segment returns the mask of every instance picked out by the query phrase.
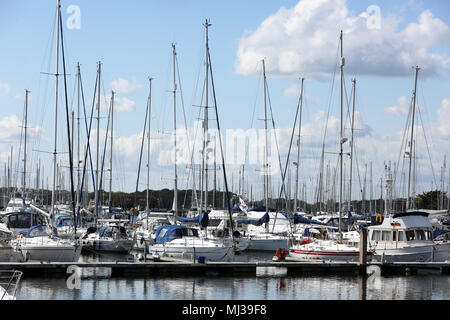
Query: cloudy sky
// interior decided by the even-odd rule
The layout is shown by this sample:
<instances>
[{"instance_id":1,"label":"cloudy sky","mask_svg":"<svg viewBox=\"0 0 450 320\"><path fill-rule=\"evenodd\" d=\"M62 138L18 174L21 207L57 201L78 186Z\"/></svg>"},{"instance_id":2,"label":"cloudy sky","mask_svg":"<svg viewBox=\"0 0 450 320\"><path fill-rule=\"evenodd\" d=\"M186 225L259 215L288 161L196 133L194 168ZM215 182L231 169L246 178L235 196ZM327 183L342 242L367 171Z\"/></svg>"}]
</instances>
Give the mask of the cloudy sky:
<instances>
[{"instance_id":1,"label":"cloudy sky","mask_svg":"<svg viewBox=\"0 0 450 320\"><path fill-rule=\"evenodd\" d=\"M361 184L371 163L374 194L378 197L385 163L399 164L397 192L404 190L404 150L404 132L409 113L414 83L414 66L419 66L416 124L417 176L417 192L440 186L441 167L450 150L450 80L450 6L447 0L420 1L416 0L382 1L367 0L205 1L105 1L62 0L62 9L68 85L69 108L77 113L75 87L76 64L80 62L87 112L90 113L98 60L102 62L101 121L101 151L103 147L111 89L115 91L113 190L134 191L149 87L148 77L152 77L151 188L173 187L173 179L171 134L173 130L172 79L172 42L176 45L180 82L177 87L177 126L184 129L183 105L189 132L198 134L198 120L202 115L202 92L204 77L204 20L210 19L209 41L219 116L224 137L227 130L246 130L263 128L264 111L261 72L264 58L271 105L279 148L285 161L298 102L301 78L305 78L302 127L300 181L305 184L309 201L313 198L319 167L322 143L326 142L325 166L336 167L339 135L339 32L343 31L345 95L344 100L345 136L350 137L349 120L352 79L356 79L355 130L355 153L353 198L361 198ZM54 80L55 60L55 16L56 0L0 2L0 37L3 41L0 56L0 173L13 149L13 170L22 171L19 151L26 89L30 90L28 121L28 184L33 185L38 160L43 164L44 183L51 180L51 152L53 148L54 98ZM59 95L58 158L64 167L67 163L67 133L63 95ZM259 166L247 166L245 173L257 196L262 194ZM237 192L239 167L228 165L228 181ZM179 164L180 188L187 187L186 164ZM216 127L214 110L210 109L210 127ZM146 177L141 174L139 190L145 189ZM279 175L271 177L274 188L278 187ZM345 156L346 178L348 182L349 158ZM82 121L82 145L86 140L86 132ZM290 159L296 161L295 147ZM447 163L445 181L450 176ZM261 148L264 142L260 139L256 145ZM92 135L96 136L95 120ZM271 167L280 166L275 160ZM344 151L349 152L348 143Z\"/></svg>"}]
</instances>

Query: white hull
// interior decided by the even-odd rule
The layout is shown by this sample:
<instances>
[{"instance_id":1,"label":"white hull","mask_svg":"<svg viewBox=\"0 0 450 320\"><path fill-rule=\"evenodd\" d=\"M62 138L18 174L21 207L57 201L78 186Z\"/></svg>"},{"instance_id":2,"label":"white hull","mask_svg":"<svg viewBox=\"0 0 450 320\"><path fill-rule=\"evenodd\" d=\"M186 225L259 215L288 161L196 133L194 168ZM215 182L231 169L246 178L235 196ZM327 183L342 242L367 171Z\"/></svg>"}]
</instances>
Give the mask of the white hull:
<instances>
[{"instance_id":1,"label":"white hull","mask_svg":"<svg viewBox=\"0 0 450 320\"><path fill-rule=\"evenodd\" d=\"M166 256L176 258L194 260L201 256L205 257L205 261L216 261L221 262L232 261L234 257L234 251L231 245L229 246L220 244L220 242L199 239L192 241L186 241L183 239L177 239L170 242L164 243L159 243L149 247L149 252L162 256Z\"/></svg>"},{"instance_id":2,"label":"white hull","mask_svg":"<svg viewBox=\"0 0 450 320\"><path fill-rule=\"evenodd\" d=\"M82 242L83 248L89 250L93 251L116 252L128 252L133 248L134 241L129 239L122 239L118 240L112 239L83 239Z\"/></svg>"},{"instance_id":3,"label":"white hull","mask_svg":"<svg viewBox=\"0 0 450 320\"><path fill-rule=\"evenodd\" d=\"M9 246L1 246L0 244L0 262L23 262L24 260L22 253Z\"/></svg>"},{"instance_id":4,"label":"white hull","mask_svg":"<svg viewBox=\"0 0 450 320\"><path fill-rule=\"evenodd\" d=\"M397 248L393 247L377 248L375 251L374 260L380 262L443 262L450 259L449 254L449 243L443 243L443 244L421 245Z\"/></svg>"},{"instance_id":5,"label":"white hull","mask_svg":"<svg viewBox=\"0 0 450 320\"><path fill-rule=\"evenodd\" d=\"M295 259L302 260L306 260L339 261L348 261L355 262L359 261L359 248L329 241L321 243L299 244L292 246L289 250L289 256Z\"/></svg>"},{"instance_id":6,"label":"white hull","mask_svg":"<svg viewBox=\"0 0 450 320\"><path fill-rule=\"evenodd\" d=\"M35 238L31 238L21 242L19 247L22 252L25 261L42 261L65 262L77 262L80 256L81 252L81 245L73 245L68 243L64 243L59 241L40 241Z\"/></svg>"},{"instance_id":7,"label":"white hull","mask_svg":"<svg viewBox=\"0 0 450 320\"><path fill-rule=\"evenodd\" d=\"M286 248L288 247L288 239L287 237L259 236L250 236L250 243L247 249L247 250L262 251L271 251L275 252L277 249L281 247Z\"/></svg>"}]
</instances>

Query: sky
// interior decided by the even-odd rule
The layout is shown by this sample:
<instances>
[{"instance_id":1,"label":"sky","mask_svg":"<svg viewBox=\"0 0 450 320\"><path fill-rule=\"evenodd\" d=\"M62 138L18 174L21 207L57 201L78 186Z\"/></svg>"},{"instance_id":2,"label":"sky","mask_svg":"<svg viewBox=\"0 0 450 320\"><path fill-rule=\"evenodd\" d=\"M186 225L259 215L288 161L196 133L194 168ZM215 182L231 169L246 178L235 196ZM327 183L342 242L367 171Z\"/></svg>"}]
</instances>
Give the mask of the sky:
<instances>
[{"instance_id":1,"label":"sky","mask_svg":"<svg viewBox=\"0 0 450 320\"><path fill-rule=\"evenodd\" d=\"M385 163L399 163L397 192L404 192L406 175L402 141L414 86L414 66L421 67L418 75L416 133L417 159L416 192L439 188L443 163L449 153L450 121L450 4L444 0L363 1L359 0L243 1L151 1L61 0L61 7L67 75L69 108L77 113L76 94L76 64L80 63L87 113L91 107L98 61L102 63L100 126L100 151L103 147L111 90L115 92L113 164L113 191L135 191L137 172L149 87L148 77L153 77L152 85L150 189L173 188L172 141L173 122L172 71L172 42L176 46L179 80L177 84L177 128L184 128L183 107L187 126L193 132L203 104L202 90L205 74L205 19L209 19L209 47L221 131L226 143L226 130L263 129L264 107L262 79L262 58L265 62L267 83L280 152L284 167L300 94L300 78L304 78L304 90L299 181L304 184L309 202L313 199L317 184L322 144L326 142L325 165L336 168L339 136L339 32L343 30L344 77L345 81L344 114L349 116L352 80L356 78L354 182L352 197L360 200L363 179L370 180L368 169L372 163L372 186L374 196L378 197ZM23 149L19 155L24 113L25 89L29 90L27 146L27 185L35 186L37 165L41 161L41 181L51 189L54 122L55 22L56 0L0 1L0 162L6 164L13 148L13 163L17 184L21 185ZM60 76L57 146L59 160L63 167L67 167L67 132L62 80ZM254 197L262 196L260 165L245 168L245 185L251 185ZM227 178L234 191L238 191L239 166L227 165ZM187 181L187 164L179 164L179 188L192 188L192 180ZM138 190L146 189L146 159L144 154ZM349 156L344 158L345 184L349 179ZM263 150L265 142L261 139L252 145L256 153ZM214 108L209 108L210 127L216 127ZM272 188L278 188L280 174L271 176ZM80 144L85 145L86 131L82 121ZM344 137L350 137L350 125L346 116ZM96 145L96 124L94 120L91 147ZM446 163L445 187L448 188L449 167ZM296 147L292 148L290 161L296 161ZM278 158L274 157L271 168L279 167ZM109 150L108 146L105 167L109 168ZM220 186L223 173L217 170ZM213 105L211 86L209 104ZM328 132L324 141L325 123ZM344 152L350 151L347 142Z\"/></svg>"}]
</instances>

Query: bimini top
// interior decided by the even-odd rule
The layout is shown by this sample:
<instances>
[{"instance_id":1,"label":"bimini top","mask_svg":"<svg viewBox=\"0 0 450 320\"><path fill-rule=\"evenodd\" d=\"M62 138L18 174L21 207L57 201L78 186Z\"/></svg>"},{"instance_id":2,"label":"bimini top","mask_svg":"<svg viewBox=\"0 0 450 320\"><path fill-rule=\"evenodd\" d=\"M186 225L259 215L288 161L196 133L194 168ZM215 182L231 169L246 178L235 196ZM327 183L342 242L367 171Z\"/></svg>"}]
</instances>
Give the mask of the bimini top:
<instances>
[{"instance_id":1,"label":"bimini top","mask_svg":"<svg viewBox=\"0 0 450 320\"><path fill-rule=\"evenodd\" d=\"M122 226L103 226L99 229L98 234L99 232L99 237L104 237L102 236L110 237L113 230L115 230L119 232L121 234L126 234L126 229Z\"/></svg>"},{"instance_id":2,"label":"bimini top","mask_svg":"<svg viewBox=\"0 0 450 320\"><path fill-rule=\"evenodd\" d=\"M181 225L167 225L163 226L159 226L155 233L156 243L165 243L179 238L183 238L183 236L189 236L198 237L198 232L196 229L190 228L185 227L187 226Z\"/></svg>"},{"instance_id":3,"label":"bimini top","mask_svg":"<svg viewBox=\"0 0 450 320\"><path fill-rule=\"evenodd\" d=\"M48 227L47 225L40 224L42 225L36 225L29 228L26 235L26 238L30 238L42 236L49 236Z\"/></svg>"}]
</instances>

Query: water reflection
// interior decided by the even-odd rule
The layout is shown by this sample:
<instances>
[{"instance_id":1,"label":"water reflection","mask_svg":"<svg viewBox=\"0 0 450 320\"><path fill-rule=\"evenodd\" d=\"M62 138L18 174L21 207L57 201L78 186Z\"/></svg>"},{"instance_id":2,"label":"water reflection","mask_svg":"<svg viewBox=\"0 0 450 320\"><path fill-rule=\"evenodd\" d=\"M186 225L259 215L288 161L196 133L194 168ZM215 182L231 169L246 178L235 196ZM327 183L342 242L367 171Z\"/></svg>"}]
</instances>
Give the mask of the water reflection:
<instances>
[{"instance_id":1,"label":"water reflection","mask_svg":"<svg viewBox=\"0 0 450 320\"><path fill-rule=\"evenodd\" d=\"M154 300L208 300L212 299L225 300L361 300L446 300L450 298L450 277L441 275L414 275L412 276L375 276L371 277L349 276L267 277L177 277L173 278L163 277L91 279L81 279L81 289L68 289L65 278L47 278L41 279L33 278L23 279L17 295L18 299L24 300L33 299L53 300L58 299L82 299L86 300L106 299L139 300L147 299Z\"/></svg>"}]
</instances>

